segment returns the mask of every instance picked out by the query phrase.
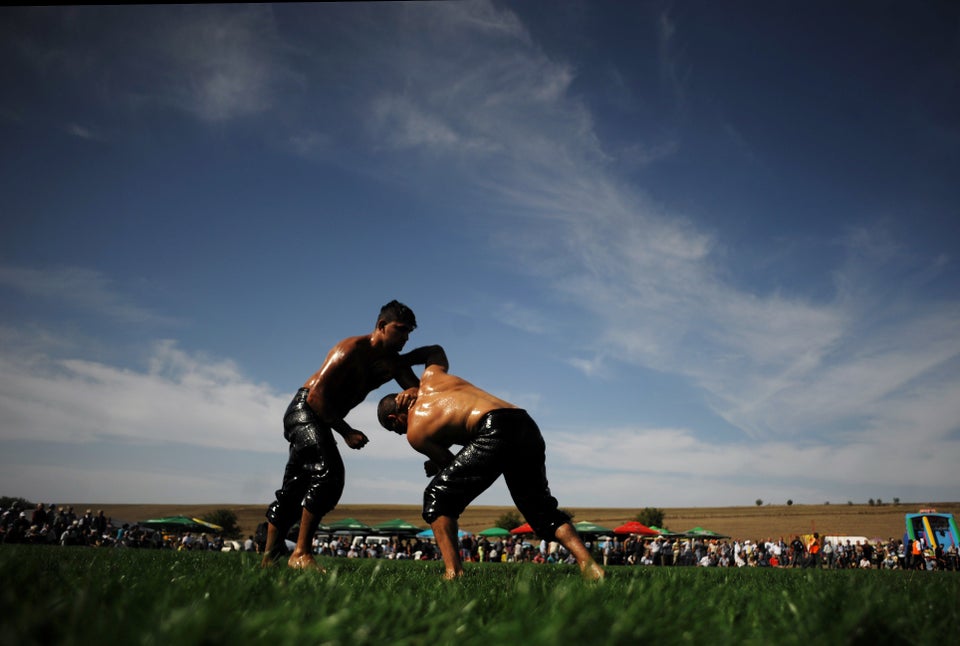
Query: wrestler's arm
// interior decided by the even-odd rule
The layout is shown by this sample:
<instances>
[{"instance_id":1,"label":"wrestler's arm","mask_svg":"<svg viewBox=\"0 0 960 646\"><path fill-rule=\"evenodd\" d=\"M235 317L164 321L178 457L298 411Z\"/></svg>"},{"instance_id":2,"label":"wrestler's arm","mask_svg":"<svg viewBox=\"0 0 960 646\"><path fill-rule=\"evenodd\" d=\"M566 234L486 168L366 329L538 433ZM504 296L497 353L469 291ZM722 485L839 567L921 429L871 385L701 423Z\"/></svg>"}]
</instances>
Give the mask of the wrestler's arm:
<instances>
[{"instance_id":1,"label":"wrestler's arm","mask_svg":"<svg viewBox=\"0 0 960 646\"><path fill-rule=\"evenodd\" d=\"M428 476L437 473L448 465L453 461L455 456L449 449L449 447L429 437L425 438L420 437L411 442L411 446L416 450L429 458L429 462L424 465ZM436 471L431 474L431 469L428 465L429 463L433 464Z\"/></svg>"},{"instance_id":2,"label":"wrestler's arm","mask_svg":"<svg viewBox=\"0 0 960 646\"><path fill-rule=\"evenodd\" d=\"M411 367L415 365L429 365L430 361L437 361L440 356L444 362L446 360L442 347L437 345L420 347L413 350L398 357L398 364L394 378L401 387L406 390L419 387L419 380Z\"/></svg>"},{"instance_id":3,"label":"wrestler's arm","mask_svg":"<svg viewBox=\"0 0 960 646\"><path fill-rule=\"evenodd\" d=\"M441 366L445 369L449 369L449 363L444 350L439 344L417 348L405 354L400 356L402 364L407 366L420 365L430 366L435 365Z\"/></svg>"},{"instance_id":4,"label":"wrestler's arm","mask_svg":"<svg viewBox=\"0 0 960 646\"><path fill-rule=\"evenodd\" d=\"M404 390L417 389L419 385L419 380L410 366L401 367L395 378L395 380Z\"/></svg>"},{"instance_id":5,"label":"wrestler's arm","mask_svg":"<svg viewBox=\"0 0 960 646\"><path fill-rule=\"evenodd\" d=\"M448 367L448 362L443 348L437 344L433 346L425 346L400 357L401 362L411 362L415 364L423 363L426 367L423 376L429 375L431 370L437 370L445 372ZM421 381L414 376L411 368L407 367L404 376L409 372L409 377L401 381L401 376L397 376L396 380L405 390L397 396L398 407L402 410L406 410L415 402Z\"/></svg>"},{"instance_id":6,"label":"wrestler's arm","mask_svg":"<svg viewBox=\"0 0 960 646\"><path fill-rule=\"evenodd\" d=\"M368 443L369 439L363 432L353 428L344 420L341 419L330 422L330 427L343 437L349 447L355 449L359 449Z\"/></svg>"}]
</instances>

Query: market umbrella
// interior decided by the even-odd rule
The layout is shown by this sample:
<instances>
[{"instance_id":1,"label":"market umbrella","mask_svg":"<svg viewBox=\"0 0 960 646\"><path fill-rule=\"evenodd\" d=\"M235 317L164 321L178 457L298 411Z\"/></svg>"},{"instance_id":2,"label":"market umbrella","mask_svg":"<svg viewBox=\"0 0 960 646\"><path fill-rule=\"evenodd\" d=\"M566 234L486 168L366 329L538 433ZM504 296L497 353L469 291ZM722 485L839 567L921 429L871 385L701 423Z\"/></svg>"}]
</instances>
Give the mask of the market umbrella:
<instances>
[{"instance_id":1,"label":"market umbrella","mask_svg":"<svg viewBox=\"0 0 960 646\"><path fill-rule=\"evenodd\" d=\"M673 532L669 529L656 526L650 526L651 529L659 533L661 536L666 537L681 536L682 534L677 533Z\"/></svg>"},{"instance_id":2,"label":"market umbrella","mask_svg":"<svg viewBox=\"0 0 960 646\"><path fill-rule=\"evenodd\" d=\"M511 535L511 531L500 527L492 527L478 532L478 536L493 537L503 537Z\"/></svg>"},{"instance_id":3,"label":"market umbrella","mask_svg":"<svg viewBox=\"0 0 960 646\"><path fill-rule=\"evenodd\" d=\"M219 532L224 529L220 526L200 519L183 516L172 516L162 518L140 521L139 525L150 528L172 531L180 531Z\"/></svg>"},{"instance_id":4,"label":"market umbrella","mask_svg":"<svg viewBox=\"0 0 960 646\"><path fill-rule=\"evenodd\" d=\"M515 535L522 534L531 534L535 532L532 527L529 523L525 523L511 530L510 529L510 533Z\"/></svg>"},{"instance_id":5,"label":"market umbrella","mask_svg":"<svg viewBox=\"0 0 960 646\"><path fill-rule=\"evenodd\" d=\"M398 518L373 525L373 529L379 532L386 533L415 533L421 531L422 528L407 521Z\"/></svg>"},{"instance_id":6,"label":"market umbrella","mask_svg":"<svg viewBox=\"0 0 960 646\"><path fill-rule=\"evenodd\" d=\"M574 524L574 526L578 533L583 534L597 534L608 533L612 531L610 528L604 527L588 521L581 521Z\"/></svg>"},{"instance_id":7,"label":"market umbrella","mask_svg":"<svg viewBox=\"0 0 960 646\"><path fill-rule=\"evenodd\" d=\"M617 534L635 534L647 536L653 536L658 535L658 532L649 527L646 526L636 520L630 521L612 530Z\"/></svg>"},{"instance_id":8,"label":"market umbrella","mask_svg":"<svg viewBox=\"0 0 960 646\"><path fill-rule=\"evenodd\" d=\"M213 523L197 518L192 518L193 521L205 527L210 531L219 532L223 531L223 527Z\"/></svg>"}]
</instances>

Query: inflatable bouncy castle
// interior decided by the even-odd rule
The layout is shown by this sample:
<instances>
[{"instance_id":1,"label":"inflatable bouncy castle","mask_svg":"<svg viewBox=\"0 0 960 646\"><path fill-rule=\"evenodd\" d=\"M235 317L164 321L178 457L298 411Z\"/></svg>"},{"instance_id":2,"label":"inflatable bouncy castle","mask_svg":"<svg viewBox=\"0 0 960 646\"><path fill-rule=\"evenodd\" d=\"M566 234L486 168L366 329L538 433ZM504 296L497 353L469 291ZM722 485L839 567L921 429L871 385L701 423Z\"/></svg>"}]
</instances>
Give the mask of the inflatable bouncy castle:
<instances>
[{"instance_id":1,"label":"inflatable bouncy castle","mask_svg":"<svg viewBox=\"0 0 960 646\"><path fill-rule=\"evenodd\" d=\"M904 540L920 541L925 549L940 547L945 549L951 546L960 546L960 532L952 514L938 513L932 509L927 509L911 514L905 515L906 530Z\"/></svg>"}]
</instances>

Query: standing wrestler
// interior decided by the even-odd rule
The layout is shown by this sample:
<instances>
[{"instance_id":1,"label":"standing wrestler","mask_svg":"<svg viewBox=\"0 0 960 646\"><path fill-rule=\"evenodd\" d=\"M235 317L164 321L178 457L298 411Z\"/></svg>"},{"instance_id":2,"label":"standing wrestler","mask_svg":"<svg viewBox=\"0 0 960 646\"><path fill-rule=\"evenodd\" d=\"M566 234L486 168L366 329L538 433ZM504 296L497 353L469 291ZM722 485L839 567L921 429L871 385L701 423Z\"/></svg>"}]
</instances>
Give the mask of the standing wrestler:
<instances>
[{"instance_id":1,"label":"standing wrestler","mask_svg":"<svg viewBox=\"0 0 960 646\"><path fill-rule=\"evenodd\" d=\"M423 518L431 525L445 564L445 578L452 579L463 575L462 563L457 548L458 519L464 509L502 474L516 506L541 539L559 541L575 557L584 578L603 579L604 571L593 559L571 523L569 515L558 509L557 500L550 494L545 469L545 445L539 428L526 412L449 373L447 358L441 346L432 346L418 389L383 397L378 406L378 420L384 428L406 436L411 447L430 458L425 465L427 476L434 476L424 493ZM464 446L455 456L449 449L453 444Z\"/></svg>"},{"instance_id":2,"label":"standing wrestler","mask_svg":"<svg viewBox=\"0 0 960 646\"><path fill-rule=\"evenodd\" d=\"M289 456L281 486L266 513L268 524L262 566L270 565L284 550L284 538L295 522L301 522L296 546L288 561L290 568L318 568L312 553L312 540L321 518L335 507L341 496L344 484L344 465L332 433L336 431L351 449L360 449L369 441L365 433L351 427L345 420L346 415L372 391L393 378L403 388L416 388L419 383L411 366L425 363L431 347L418 348L404 355L399 354L416 325L415 315L408 307L394 300L381 309L372 334L352 337L342 340L331 349L319 370L308 379L295 395L284 416L284 437L290 443Z\"/></svg>"}]
</instances>

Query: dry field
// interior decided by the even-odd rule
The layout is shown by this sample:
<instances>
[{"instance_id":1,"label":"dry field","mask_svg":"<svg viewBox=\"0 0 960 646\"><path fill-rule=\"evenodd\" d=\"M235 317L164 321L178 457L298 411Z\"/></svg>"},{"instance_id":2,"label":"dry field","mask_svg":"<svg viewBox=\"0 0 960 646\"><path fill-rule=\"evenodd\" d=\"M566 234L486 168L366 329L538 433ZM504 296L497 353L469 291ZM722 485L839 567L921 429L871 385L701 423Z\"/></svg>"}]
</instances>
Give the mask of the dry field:
<instances>
[{"instance_id":1,"label":"dry field","mask_svg":"<svg viewBox=\"0 0 960 646\"><path fill-rule=\"evenodd\" d=\"M776 505L702 508L665 508L665 525L675 531L683 531L698 526L740 539L785 538L816 531L824 535L857 535L869 537L902 537L904 532L904 514L915 512L922 508L934 508L938 511L960 515L960 502L944 503L905 503L877 506L840 504L826 505ZM87 508L104 510L106 515L122 522L132 522L172 515L200 517L216 509L229 509L236 513L239 525L244 534L251 534L262 519L267 505L208 504L204 505L145 505L127 504L101 505L85 503L73 503L74 509L81 513ZM351 517L371 525L396 518L423 525L418 505L365 505L342 505L326 516L325 523ZM586 520L612 528L634 518L640 508L566 508L578 522ZM492 526L501 515L516 508L510 507L477 506L468 508L461 519L461 527L467 531L476 532Z\"/></svg>"}]
</instances>

